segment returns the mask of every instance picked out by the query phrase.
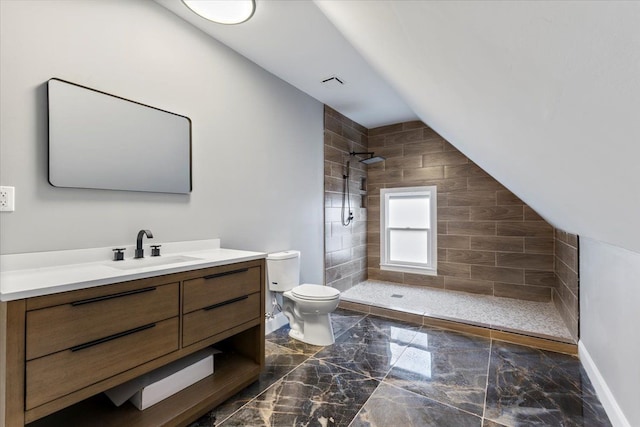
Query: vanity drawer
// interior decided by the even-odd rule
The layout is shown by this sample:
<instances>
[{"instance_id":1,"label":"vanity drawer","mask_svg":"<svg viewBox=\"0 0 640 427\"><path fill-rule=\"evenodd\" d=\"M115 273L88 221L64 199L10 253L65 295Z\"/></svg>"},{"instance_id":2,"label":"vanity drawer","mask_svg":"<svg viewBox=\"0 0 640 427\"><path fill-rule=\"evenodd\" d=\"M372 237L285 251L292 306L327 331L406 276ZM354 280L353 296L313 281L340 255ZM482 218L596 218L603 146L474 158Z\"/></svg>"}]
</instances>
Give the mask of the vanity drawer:
<instances>
[{"instance_id":1,"label":"vanity drawer","mask_svg":"<svg viewBox=\"0 0 640 427\"><path fill-rule=\"evenodd\" d=\"M261 290L261 269L259 266L253 267L243 267L239 264L238 268L211 274L200 278L184 281L184 298L183 313L187 313L235 298L247 295Z\"/></svg>"},{"instance_id":2,"label":"vanity drawer","mask_svg":"<svg viewBox=\"0 0 640 427\"><path fill-rule=\"evenodd\" d=\"M179 321L176 317L157 323L153 323L115 335L103 337L99 340L88 342L74 348L26 362L26 409L28 410L142 364L174 351L178 350Z\"/></svg>"},{"instance_id":3,"label":"vanity drawer","mask_svg":"<svg viewBox=\"0 0 640 427\"><path fill-rule=\"evenodd\" d=\"M53 353L68 349L77 345L132 329L136 327L178 316L179 312L179 283L174 283L166 285L151 286L106 294L102 293L95 297L86 295L70 303L26 312L26 359L30 360Z\"/></svg>"},{"instance_id":4,"label":"vanity drawer","mask_svg":"<svg viewBox=\"0 0 640 427\"><path fill-rule=\"evenodd\" d=\"M187 346L259 317L260 317L260 304L262 293L254 293L249 295L245 295L221 302L188 314L183 316L183 347Z\"/></svg>"}]
</instances>

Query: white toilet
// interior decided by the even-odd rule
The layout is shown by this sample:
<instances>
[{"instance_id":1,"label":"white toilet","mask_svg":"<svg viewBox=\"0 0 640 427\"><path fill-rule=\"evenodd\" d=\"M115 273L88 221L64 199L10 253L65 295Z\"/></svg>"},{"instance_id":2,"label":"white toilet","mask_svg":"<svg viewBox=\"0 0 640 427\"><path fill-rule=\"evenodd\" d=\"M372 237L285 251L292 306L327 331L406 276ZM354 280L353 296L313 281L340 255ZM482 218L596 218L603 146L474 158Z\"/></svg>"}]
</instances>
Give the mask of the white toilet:
<instances>
[{"instance_id":1,"label":"white toilet","mask_svg":"<svg viewBox=\"0 0 640 427\"><path fill-rule=\"evenodd\" d=\"M327 286L312 284L299 284L300 272L300 251L291 250L269 254L266 258L268 286L271 291L283 294L283 312L289 321L290 329L289 335L293 338L309 344L323 346L334 344L334 336L329 314L337 308L339 301L340 293L337 289Z\"/></svg>"}]
</instances>

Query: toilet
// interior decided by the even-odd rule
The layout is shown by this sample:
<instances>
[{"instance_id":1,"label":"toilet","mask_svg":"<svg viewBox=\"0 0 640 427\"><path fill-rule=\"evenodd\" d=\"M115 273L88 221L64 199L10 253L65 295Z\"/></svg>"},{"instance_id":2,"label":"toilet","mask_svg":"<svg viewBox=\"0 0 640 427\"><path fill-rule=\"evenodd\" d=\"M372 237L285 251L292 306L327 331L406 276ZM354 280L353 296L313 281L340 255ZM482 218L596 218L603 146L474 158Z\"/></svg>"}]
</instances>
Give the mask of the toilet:
<instances>
[{"instance_id":1,"label":"toilet","mask_svg":"<svg viewBox=\"0 0 640 427\"><path fill-rule=\"evenodd\" d=\"M289 336L297 340L314 345L324 346L333 344L335 340L329 314L337 308L339 301L340 293L336 288L314 284L299 284L300 272L300 252L293 250L268 254L266 261L268 286L271 291L283 296L282 310L289 321L290 329Z\"/></svg>"}]
</instances>

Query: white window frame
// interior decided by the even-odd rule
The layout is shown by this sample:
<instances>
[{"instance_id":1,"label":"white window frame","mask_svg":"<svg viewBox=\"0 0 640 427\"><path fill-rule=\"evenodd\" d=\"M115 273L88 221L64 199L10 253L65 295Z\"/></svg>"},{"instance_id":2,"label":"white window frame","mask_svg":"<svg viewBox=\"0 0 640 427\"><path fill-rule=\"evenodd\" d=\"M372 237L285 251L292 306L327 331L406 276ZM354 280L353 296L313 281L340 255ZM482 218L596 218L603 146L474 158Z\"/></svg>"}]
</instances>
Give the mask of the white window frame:
<instances>
[{"instance_id":1,"label":"white window frame","mask_svg":"<svg viewBox=\"0 0 640 427\"><path fill-rule=\"evenodd\" d=\"M385 270L427 275L437 275L437 186L421 186L419 187L385 188L380 190L380 269ZM389 233L393 228L388 226L388 215L389 199L395 197L427 196L430 200L430 228L426 229L406 228L401 228L405 230L426 230L428 238L428 263L414 263L389 260Z\"/></svg>"}]
</instances>

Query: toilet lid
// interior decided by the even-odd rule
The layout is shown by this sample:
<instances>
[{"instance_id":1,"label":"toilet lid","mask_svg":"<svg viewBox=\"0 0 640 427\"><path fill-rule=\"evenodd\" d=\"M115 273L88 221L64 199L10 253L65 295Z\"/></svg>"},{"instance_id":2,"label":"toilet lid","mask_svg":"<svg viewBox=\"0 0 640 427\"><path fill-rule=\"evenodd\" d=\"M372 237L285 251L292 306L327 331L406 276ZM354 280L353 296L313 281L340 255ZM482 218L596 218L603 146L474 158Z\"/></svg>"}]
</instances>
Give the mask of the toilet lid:
<instances>
[{"instance_id":1,"label":"toilet lid","mask_svg":"<svg viewBox=\"0 0 640 427\"><path fill-rule=\"evenodd\" d=\"M292 289L291 292L297 297L310 300L331 300L339 297L340 293L338 290L329 286L324 286L312 284L302 284Z\"/></svg>"}]
</instances>

